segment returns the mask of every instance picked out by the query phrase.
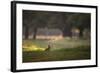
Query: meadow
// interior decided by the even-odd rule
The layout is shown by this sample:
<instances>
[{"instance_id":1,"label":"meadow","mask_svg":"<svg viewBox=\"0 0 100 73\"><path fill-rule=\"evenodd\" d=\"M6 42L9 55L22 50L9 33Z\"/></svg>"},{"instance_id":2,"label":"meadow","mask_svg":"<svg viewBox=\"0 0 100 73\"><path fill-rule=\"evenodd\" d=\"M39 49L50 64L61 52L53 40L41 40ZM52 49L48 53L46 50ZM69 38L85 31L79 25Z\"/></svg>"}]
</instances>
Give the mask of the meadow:
<instances>
[{"instance_id":1,"label":"meadow","mask_svg":"<svg viewBox=\"0 0 100 73\"><path fill-rule=\"evenodd\" d=\"M23 40L23 50L22 52L23 58L22 58L24 63L31 62L37 62L52 61L57 61L72 60L82 60L91 59L91 52L90 41L86 39L71 39L63 38L65 39L57 40L38 40L40 39L32 40ZM46 49L48 46L49 43L50 45L51 46L49 50L46 50Z\"/></svg>"}]
</instances>

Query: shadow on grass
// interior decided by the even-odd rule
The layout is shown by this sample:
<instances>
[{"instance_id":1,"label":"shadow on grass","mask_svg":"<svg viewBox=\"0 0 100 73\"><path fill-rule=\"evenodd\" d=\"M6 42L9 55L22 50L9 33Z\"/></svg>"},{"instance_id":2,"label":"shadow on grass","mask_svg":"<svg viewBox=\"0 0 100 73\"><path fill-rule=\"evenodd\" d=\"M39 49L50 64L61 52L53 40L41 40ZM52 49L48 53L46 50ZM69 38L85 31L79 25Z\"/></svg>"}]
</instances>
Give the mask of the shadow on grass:
<instances>
[{"instance_id":1,"label":"shadow on grass","mask_svg":"<svg viewBox=\"0 0 100 73\"><path fill-rule=\"evenodd\" d=\"M23 61L24 63L29 62L36 62L51 61L57 61L72 60L81 60L90 59L91 57L91 51L89 46L80 46L82 47L72 48L63 48L58 50L48 51L50 50L46 51L26 51L28 52L24 51L23 52Z\"/></svg>"}]
</instances>

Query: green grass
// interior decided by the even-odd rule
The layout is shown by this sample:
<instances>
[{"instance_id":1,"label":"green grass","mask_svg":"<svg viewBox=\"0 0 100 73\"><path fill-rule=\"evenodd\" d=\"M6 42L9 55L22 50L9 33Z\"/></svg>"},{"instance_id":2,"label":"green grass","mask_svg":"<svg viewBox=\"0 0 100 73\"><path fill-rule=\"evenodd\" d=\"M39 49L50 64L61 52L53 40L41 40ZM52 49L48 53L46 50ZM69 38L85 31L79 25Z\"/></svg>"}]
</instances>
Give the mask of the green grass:
<instances>
[{"instance_id":1,"label":"green grass","mask_svg":"<svg viewBox=\"0 0 100 73\"><path fill-rule=\"evenodd\" d=\"M48 44L50 44L52 48L51 49L51 50L55 50L63 48L74 48L80 46L89 46L90 45L90 41L89 40L77 39L78 40L72 39L69 40L65 38L61 40L55 40L57 41L53 40L36 40L38 39L34 40L23 40L24 45L25 44L29 44L37 46L43 48L47 48Z\"/></svg>"},{"instance_id":2,"label":"green grass","mask_svg":"<svg viewBox=\"0 0 100 73\"><path fill-rule=\"evenodd\" d=\"M36 46L40 48L47 48L48 44L52 45L51 46L50 50L46 51L44 51L36 50L38 51L30 50L27 48L27 50L25 50L23 49L22 53L23 57L23 59L22 57L24 63L29 62L37 62L52 61L56 61L71 60L83 60L90 59L91 57L91 49L90 40L78 39L67 39L65 38L61 40L36 40L38 39L34 40L23 40L23 44L26 45L31 45ZM34 49L33 47L32 49Z\"/></svg>"},{"instance_id":3,"label":"green grass","mask_svg":"<svg viewBox=\"0 0 100 73\"><path fill-rule=\"evenodd\" d=\"M76 47L78 48L68 48L70 49L63 48L62 50L60 49L61 50L49 51L41 51L43 52L39 51L37 51L25 52L24 50L23 55L23 60L24 64L26 62L36 62L49 61L57 61L70 60L77 60L90 59L91 58L90 53L90 47L82 47L84 48L80 47Z\"/></svg>"}]
</instances>

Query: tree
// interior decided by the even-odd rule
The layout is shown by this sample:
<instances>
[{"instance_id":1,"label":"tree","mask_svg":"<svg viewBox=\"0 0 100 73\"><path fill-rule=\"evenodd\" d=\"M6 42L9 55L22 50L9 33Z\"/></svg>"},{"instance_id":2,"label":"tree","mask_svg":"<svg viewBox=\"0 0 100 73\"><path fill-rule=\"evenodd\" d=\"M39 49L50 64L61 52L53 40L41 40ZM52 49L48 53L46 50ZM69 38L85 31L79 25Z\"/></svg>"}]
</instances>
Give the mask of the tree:
<instances>
[{"instance_id":1,"label":"tree","mask_svg":"<svg viewBox=\"0 0 100 73\"><path fill-rule=\"evenodd\" d=\"M84 28L90 29L90 20L91 22L90 14L88 13L74 13L70 15L68 21L69 24L70 22L71 27L75 27L79 29L80 31L80 37L82 37L83 30L86 29Z\"/></svg>"},{"instance_id":2,"label":"tree","mask_svg":"<svg viewBox=\"0 0 100 73\"><path fill-rule=\"evenodd\" d=\"M63 33L63 34L64 37L69 36L70 38L71 34L71 31L73 27L75 27L79 29L80 31L80 38L82 35L82 33L85 28L90 29L90 20L91 22L90 18L90 14L88 13L79 13L63 12L58 12L42 11L35 11L27 10L23 10L23 26L25 29L25 39L28 39L30 29L31 30L32 30L33 35L33 39L36 39L36 36L38 28L45 28L43 27L52 28L56 28L60 29Z\"/></svg>"},{"instance_id":3,"label":"tree","mask_svg":"<svg viewBox=\"0 0 100 73\"><path fill-rule=\"evenodd\" d=\"M48 21L49 17L47 12L38 11L34 11L24 10L23 13L23 26L25 29L25 39L28 39L29 34L29 30L32 29L33 31L32 30L33 34L33 39L36 39L36 35L37 31L38 28L45 27Z\"/></svg>"}]
</instances>

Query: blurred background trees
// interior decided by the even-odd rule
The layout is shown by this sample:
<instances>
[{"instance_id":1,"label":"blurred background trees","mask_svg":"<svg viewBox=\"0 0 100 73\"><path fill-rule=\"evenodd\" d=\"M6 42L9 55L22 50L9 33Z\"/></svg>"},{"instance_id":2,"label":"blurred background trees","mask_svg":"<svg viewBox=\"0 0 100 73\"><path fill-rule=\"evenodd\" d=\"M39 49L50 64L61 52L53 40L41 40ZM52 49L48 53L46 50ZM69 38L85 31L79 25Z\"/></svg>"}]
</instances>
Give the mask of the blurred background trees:
<instances>
[{"instance_id":1,"label":"blurred background trees","mask_svg":"<svg viewBox=\"0 0 100 73\"><path fill-rule=\"evenodd\" d=\"M64 12L58 12L42 11L35 11L27 10L23 10L23 35L25 39L28 39L30 34L32 38L35 39L36 39L36 35L38 28L45 28L45 27L50 29L51 28L55 28L59 29L63 32L63 36L66 37L72 37L72 36L76 34L73 34L77 32L78 33L80 38L84 36L85 34L87 37L87 33L90 34L91 24L91 14L89 13L80 13Z\"/></svg>"}]
</instances>

